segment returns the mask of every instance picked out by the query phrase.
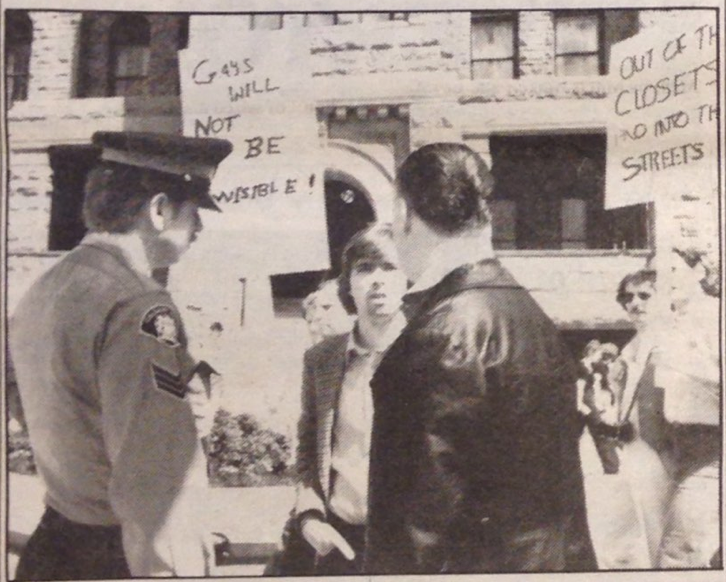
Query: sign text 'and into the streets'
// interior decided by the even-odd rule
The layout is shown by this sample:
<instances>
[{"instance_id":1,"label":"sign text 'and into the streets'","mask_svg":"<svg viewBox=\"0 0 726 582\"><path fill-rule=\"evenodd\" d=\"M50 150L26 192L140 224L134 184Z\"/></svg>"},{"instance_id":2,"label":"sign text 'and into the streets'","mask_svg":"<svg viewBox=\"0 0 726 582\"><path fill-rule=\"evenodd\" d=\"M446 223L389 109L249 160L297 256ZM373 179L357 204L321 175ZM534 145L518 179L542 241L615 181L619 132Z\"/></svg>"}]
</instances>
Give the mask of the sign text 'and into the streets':
<instances>
[{"instance_id":1,"label":"sign text 'and into the streets'","mask_svg":"<svg viewBox=\"0 0 726 582\"><path fill-rule=\"evenodd\" d=\"M716 13L712 10L681 10L672 19L613 46L610 62L610 116L608 133L606 209L653 201L655 223L655 258L650 262L658 274L658 292L651 325L659 354L659 363L655 368L656 385L664 389L665 415L670 422L703 423L705 418L717 417L714 406L719 402L706 387L712 384L714 346L718 346L718 299L706 294L697 280L703 276L698 265L688 265L678 253L690 253L702 257L702 265L718 263L718 143L717 132L719 112Z\"/></svg>"},{"instance_id":2,"label":"sign text 'and into the streets'","mask_svg":"<svg viewBox=\"0 0 726 582\"><path fill-rule=\"evenodd\" d=\"M701 17L686 18L676 26L646 31L613 46L610 62L611 91L610 101L611 105L608 144L608 170L606 207L610 208L655 200L660 193L670 192L678 181L705 171L715 153L715 128L717 121L716 87L718 68L716 53L716 25Z\"/></svg>"},{"instance_id":3,"label":"sign text 'and into the streets'","mask_svg":"<svg viewBox=\"0 0 726 582\"><path fill-rule=\"evenodd\" d=\"M215 29L196 18L196 29L188 49L180 53L184 134L202 138L222 138L233 142L233 152L220 166L212 185L211 194L223 212L207 219L208 230L224 232L228 243L233 239L240 241L238 254L254 268L273 274L328 268L329 264L322 175L322 153L310 87L309 40L303 35L286 30L253 31L240 36L235 28Z\"/></svg>"}]
</instances>

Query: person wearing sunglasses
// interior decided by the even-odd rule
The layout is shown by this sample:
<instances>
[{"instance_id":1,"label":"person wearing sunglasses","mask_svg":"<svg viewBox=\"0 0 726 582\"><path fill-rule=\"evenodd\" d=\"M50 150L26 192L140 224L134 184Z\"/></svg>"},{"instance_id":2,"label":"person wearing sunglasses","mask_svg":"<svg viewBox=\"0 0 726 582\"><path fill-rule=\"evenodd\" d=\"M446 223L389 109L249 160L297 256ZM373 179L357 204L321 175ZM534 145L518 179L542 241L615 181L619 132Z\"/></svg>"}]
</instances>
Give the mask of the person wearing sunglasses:
<instances>
[{"instance_id":1,"label":"person wearing sunglasses","mask_svg":"<svg viewBox=\"0 0 726 582\"><path fill-rule=\"evenodd\" d=\"M663 408L663 390L656 385L655 370L657 347L654 319L656 287L656 271L640 270L624 277L618 286L616 300L626 312L636 331L629 343L624 346L619 357L609 365L608 379L618 396L617 415L613 437L618 461L615 473L604 471L593 486L586 485L591 530L600 569L648 569L656 567L668 502L673 488L669 473L671 450Z\"/></svg>"}]
</instances>

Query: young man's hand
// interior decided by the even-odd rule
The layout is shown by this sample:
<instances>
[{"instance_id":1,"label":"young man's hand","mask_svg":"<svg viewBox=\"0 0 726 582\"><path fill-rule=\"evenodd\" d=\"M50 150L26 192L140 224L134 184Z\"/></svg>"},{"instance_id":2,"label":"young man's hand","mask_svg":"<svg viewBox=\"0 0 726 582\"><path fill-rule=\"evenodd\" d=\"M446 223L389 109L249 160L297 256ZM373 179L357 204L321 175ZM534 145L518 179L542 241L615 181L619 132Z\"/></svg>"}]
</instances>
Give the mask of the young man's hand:
<instances>
[{"instance_id":1,"label":"young man's hand","mask_svg":"<svg viewBox=\"0 0 726 582\"><path fill-rule=\"evenodd\" d=\"M314 548L318 555L323 556L328 555L332 550L337 548L347 560L353 560L355 556L355 552L349 544L338 531L326 522L315 516L305 517L301 525L301 532L306 541Z\"/></svg>"}]
</instances>

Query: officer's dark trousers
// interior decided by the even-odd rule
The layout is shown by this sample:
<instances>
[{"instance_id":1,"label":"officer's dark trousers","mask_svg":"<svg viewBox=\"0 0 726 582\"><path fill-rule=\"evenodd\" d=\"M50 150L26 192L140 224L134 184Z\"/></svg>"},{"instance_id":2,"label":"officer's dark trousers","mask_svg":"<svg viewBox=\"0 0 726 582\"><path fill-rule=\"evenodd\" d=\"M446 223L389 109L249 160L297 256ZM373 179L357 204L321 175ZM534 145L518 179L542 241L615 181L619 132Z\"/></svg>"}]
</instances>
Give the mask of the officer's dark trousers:
<instances>
[{"instance_id":1,"label":"officer's dark trousers","mask_svg":"<svg viewBox=\"0 0 726 582\"><path fill-rule=\"evenodd\" d=\"M130 573L124 556L120 526L95 526L77 523L69 520L48 506L35 531L31 536L20 558L16 573L15 580L76 580L130 578Z\"/></svg>"}]
</instances>

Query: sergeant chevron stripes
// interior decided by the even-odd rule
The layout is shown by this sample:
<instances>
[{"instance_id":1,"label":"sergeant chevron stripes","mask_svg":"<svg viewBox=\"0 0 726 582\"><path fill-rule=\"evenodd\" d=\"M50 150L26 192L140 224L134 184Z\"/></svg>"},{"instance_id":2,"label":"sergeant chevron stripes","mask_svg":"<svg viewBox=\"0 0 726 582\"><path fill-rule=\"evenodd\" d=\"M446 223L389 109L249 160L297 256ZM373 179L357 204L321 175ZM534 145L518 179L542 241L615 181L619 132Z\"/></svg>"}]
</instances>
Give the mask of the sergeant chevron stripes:
<instances>
[{"instance_id":1,"label":"sergeant chevron stripes","mask_svg":"<svg viewBox=\"0 0 726 582\"><path fill-rule=\"evenodd\" d=\"M180 375L175 375L162 367L152 363L153 378L157 388L166 392L178 398L184 399L186 393L186 387L182 381Z\"/></svg>"}]
</instances>

